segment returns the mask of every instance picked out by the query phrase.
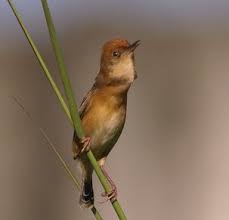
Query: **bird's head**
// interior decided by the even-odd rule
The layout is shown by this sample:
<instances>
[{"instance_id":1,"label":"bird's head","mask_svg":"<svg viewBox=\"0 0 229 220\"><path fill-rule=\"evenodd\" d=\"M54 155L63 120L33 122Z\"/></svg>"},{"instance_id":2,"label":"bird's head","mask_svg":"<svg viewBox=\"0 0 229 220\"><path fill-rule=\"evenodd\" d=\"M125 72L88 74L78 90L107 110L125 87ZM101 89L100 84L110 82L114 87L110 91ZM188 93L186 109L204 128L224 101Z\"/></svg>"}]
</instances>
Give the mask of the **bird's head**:
<instances>
[{"instance_id":1,"label":"bird's head","mask_svg":"<svg viewBox=\"0 0 229 220\"><path fill-rule=\"evenodd\" d=\"M101 77L110 83L124 83L131 84L137 76L135 71L134 56L134 52L136 48L139 44L139 40L131 44L126 40L120 39L115 39L105 43L102 50L100 69L100 73Z\"/></svg>"}]
</instances>

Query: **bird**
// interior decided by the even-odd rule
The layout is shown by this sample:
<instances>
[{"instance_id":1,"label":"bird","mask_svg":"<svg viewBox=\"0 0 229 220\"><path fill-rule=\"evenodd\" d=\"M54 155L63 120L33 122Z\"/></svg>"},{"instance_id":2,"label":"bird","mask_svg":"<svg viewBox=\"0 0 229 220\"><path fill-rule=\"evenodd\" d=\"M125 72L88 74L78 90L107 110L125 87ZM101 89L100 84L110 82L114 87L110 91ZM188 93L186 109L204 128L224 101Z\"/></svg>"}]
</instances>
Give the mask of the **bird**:
<instances>
[{"instance_id":1,"label":"bird","mask_svg":"<svg viewBox=\"0 0 229 220\"><path fill-rule=\"evenodd\" d=\"M111 186L111 192L101 194L109 199L116 200L117 198L117 188L104 167L108 155L121 135L126 120L127 102L127 94L130 87L137 77L135 66L134 52L140 43L139 39L131 44L126 39L113 39L103 44L100 62L100 68L92 87L83 99L79 109L79 113L83 129L85 133L85 137L81 139L78 138L76 132L74 132L72 146L73 158L79 161L82 175L82 191L80 197L80 207L87 208L94 206L94 195L92 181L93 168L88 159L86 153L90 150L92 151L98 163Z\"/></svg>"}]
</instances>

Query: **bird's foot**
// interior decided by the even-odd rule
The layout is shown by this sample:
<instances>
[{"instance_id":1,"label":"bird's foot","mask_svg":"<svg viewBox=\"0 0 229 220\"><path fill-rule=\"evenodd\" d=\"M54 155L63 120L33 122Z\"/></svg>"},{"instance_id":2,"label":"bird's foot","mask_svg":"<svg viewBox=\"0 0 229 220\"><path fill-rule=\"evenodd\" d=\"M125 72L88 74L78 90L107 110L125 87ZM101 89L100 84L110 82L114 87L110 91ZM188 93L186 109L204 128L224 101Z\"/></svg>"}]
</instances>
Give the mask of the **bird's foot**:
<instances>
[{"instance_id":1,"label":"bird's foot","mask_svg":"<svg viewBox=\"0 0 229 220\"><path fill-rule=\"evenodd\" d=\"M91 138L89 137L83 137L83 138L78 141L80 142L77 142L79 146L80 149L79 150L75 148L75 147L74 145L72 150L73 152L73 159L76 160L79 156L81 154L85 152L88 152L90 150L90 146Z\"/></svg>"},{"instance_id":2,"label":"bird's foot","mask_svg":"<svg viewBox=\"0 0 229 220\"><path fill-rule=\"evenodd\" d=\"M91 138L89 137L84 137L79 141L80 149L81 150L77 151L74 149L73 150L73 159L76 160L80 154L85 153L83 152L88 152L90 150L90 146Z\"/></svg>"},{"instance_id":3,"label":"bird's foot","mask_svg":"<svg viewBox=\"0 0 229 220\"><path fill-rule=\"evenodd\" d=\"M103 172L103 173L106 177L111 186L111 191L109 192L104 192L100 195L103 197L106 197L106 200L100 203L108 202L106 201L110 200L111 202L115 202L113 201L117 200L117 194L118 196L117 189L117 188L115 184L105 169L103 165L102 164L101 168Z\"/></svg>"},{"instance_id":4,"label":"bird's foot","mask_svg":"<svg viewBox=\"0 0 229 220\"><path fill-rule=\"evenodd\" d=\"M81 149L79 153L80 154L82 154L84 152L88 152L90 149L91 138L89 137L83 137L80 141Z\"/></svg>"},{"instance_id":5,"label":"bird's foot","mask_svg":"<svg viewBox=\"0 0 229 220\"><path fill-rule=\"evenodd\" d=\"M117 201L117 195L118 195L117 191L117 187L113 184L112 185L111 184L112 188L110 192L103 192L101 195L101 196L106 198L104 201L100 202L102 204L108 201L109 200L113 203L116 199Z\"/></svg>"}]
</instances>

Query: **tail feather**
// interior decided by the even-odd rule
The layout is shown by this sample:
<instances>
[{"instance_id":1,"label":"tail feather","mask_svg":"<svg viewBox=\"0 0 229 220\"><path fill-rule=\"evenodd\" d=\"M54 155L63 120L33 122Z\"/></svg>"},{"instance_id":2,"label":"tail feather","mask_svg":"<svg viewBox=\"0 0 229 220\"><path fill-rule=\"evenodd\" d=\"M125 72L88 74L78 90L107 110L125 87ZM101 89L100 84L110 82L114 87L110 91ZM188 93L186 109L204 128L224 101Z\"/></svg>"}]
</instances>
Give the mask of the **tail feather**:
<instances>
[{"instance_id":1,"label":"tail feather","mask_svg":"<svg viewBox=\"0 0 229 220\"><path fill-rule=\"evenodd\" d=\"M85 180L83 184L82 192L80 198L80 206L84 208L88 208L94 205L94 195L92 183L92 180Z\"/></svg>"}]
</instances>

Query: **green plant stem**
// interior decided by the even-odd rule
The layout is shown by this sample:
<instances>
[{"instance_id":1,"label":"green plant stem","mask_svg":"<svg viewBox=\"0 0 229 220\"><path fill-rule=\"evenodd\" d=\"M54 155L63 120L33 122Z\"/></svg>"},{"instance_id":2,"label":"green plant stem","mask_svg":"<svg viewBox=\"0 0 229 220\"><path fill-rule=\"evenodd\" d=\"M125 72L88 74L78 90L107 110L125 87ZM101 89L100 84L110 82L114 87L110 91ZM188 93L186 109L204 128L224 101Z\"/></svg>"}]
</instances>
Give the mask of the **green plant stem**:
<instances>
[{"instance_id":1,"label":"green plant stem","mask_svg":"<svg viewBox=\"0 0 229 220\"><path fill-rule=\"evenodd\" d=\"M63 83L67 100L67 102L70 112L71 117L73 122L73 126L75 130L77 133L77 135L80 139L84 137L83 128L82 130L81 121L79 115L80 114L77 114L78 111L70 81L67 72L66 66L63 59L63 56L61 48L59 46L56 36L56 34L54 26L52 22L50 11L49 12L47 1L46 1L41 0L42 4L45 14L46 19L50 33L51 41L52 45L54 49L58 67L59 68L59 72L61 76L61 79Z\"/></svg>"},{"instance_id":2,"label":"green plant stem","mask_svg":"<svg viewBox=\"0 0 229 220\"><path fill-rule=\"evenodd\" d=\"M72 121L70 113L66 104L64 100L58 87L52 77L40 53L32 39L23 22L14 5L11 0L7 0L15 16L25 35L37 58L44 72L56 95L60 102L62 107L66 114L71 124L72 124ZM97 207L92 207L91 210L97 220L103 220L100 214L96 208ZM77 186L78 181L77 181L74 176L74 180L73 180L76 186ZM60 159L60 155L58 155L59 160ZM64 166L66 170L66 166L64 164ZM63 163L62 159L61 162Z\"/></svg>"},{"instance_id":3,"label":"green plant stem","mask_svg":"<svg viewBox=\"0 0 229 220\"><path fill-rule=\"evenodd\" d=\"M73 123L74 128L77 134L79 139L83 138L84 136L84 132L81 123L80 117L78 113L77 107L74 96L70 81L67 73L67 69L64 60L63 54L60 45L58 41L54 24L52 20L51 14L49 9L47 0L41 0L49 32L52 44L58 65L61 78L64 86L65 92L67 98L71 116ZM111 188L109 183L98 164L91 150L87 152L87 156L91 163L102 185L107 193L110 192ZM112 202L112 204L120 220L125 220L127 219L118 201L116 200Z\"/></svg>"}]
</instances>

